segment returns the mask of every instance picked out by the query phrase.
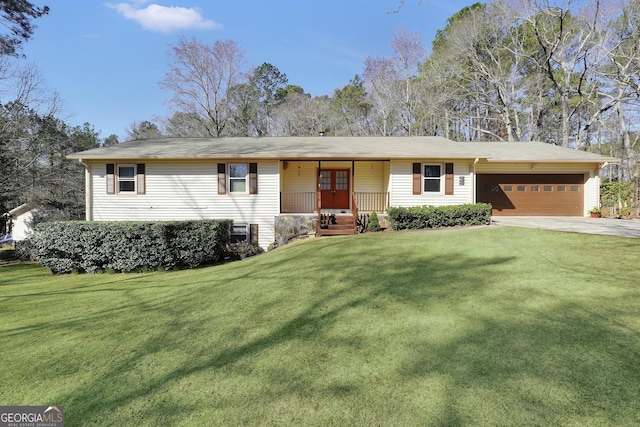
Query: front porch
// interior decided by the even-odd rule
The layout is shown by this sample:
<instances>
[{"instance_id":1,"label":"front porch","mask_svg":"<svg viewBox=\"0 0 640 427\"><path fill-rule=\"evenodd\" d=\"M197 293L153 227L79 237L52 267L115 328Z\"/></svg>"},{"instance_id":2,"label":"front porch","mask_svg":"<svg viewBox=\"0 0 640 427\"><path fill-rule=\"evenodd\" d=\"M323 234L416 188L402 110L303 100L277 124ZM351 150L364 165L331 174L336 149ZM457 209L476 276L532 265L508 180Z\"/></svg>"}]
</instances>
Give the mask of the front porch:
<instances>
[{"instance_id":1,"label":"front porch","mask_svg":"<svg viewBox=\"0 0 640 427\"><path fill-rule=\"evenodd\" d=\"M315 220L315 229L318 235L345 235L356 234L366 229L369 213L374 212L384 214L389 206L389 193L352 193L350 207L340 208L322 208L322 193L319 191L315 193L311 192L281 193L281 214L296 216L313 216Z\"/></svg>"},{"instance_id":2,"label":"front porch","mask_svg":"<svg viewBox=\"0 0 640 427\"><path fill-rule=\"evenodd\" d=\"M280 164L280 213L317 213L321 210L328 209L333 209L339 212L357 210L364 212L385 212L389 205L390 195L388 190L390 175L390 161L358 161L354 160L342 161L314 160L316 161L282 160Z\"/></svg>"},{"instance_id":3,"label":"front porch","mask_svg":"<svg viewBox=\"0 0 640 427\"><path fill-rule=\"evenodd\" d=\"M281 161L281 170L280 214L313 215L317 218L315 230L320 235L356 234L372 211L381 214L386 212L390 202L390 194L387 190L389 181L389 161Z\"/></svg>"}]
</instances>

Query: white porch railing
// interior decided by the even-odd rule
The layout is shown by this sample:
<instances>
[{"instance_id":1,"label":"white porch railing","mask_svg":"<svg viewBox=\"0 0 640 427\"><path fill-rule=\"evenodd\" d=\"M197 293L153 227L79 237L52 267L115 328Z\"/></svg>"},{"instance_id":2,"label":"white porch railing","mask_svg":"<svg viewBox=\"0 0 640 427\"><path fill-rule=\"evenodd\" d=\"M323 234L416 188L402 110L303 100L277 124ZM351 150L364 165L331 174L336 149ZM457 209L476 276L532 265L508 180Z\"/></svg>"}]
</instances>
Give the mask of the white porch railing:
<instances>
[{"instance_id":1,"label":"white porch railing","mask_svg":"<svg viewBox=\"0 0 640 427\"><path fill-rule=\"evenodd\" d=\"M317 209L316 200L317 196L316 192L281 192L281 207L280 209L281 213L315 213Z\"/></svg>"},{"instance_id":2,"label":"white porch railing","mask_svg":"<svg viewBox=\"0 0 640 427\"><path fill-rule=\"evenodd\" d=\"M281 192L281 213L315 213L317 210L317 192ZM379 213L385 212L389 205L389 192L355 192L354 195L356 204L360 212L370 212L375 211Z\"/></svg>"},{"instance_id":3,"label":"white porch railing","mask_svg":"<svg viewBox=\"0 0 640 427\"><path fill-rule=\"evenodd\" d=\"M360 212L371 212L375 211L379 213L385 212L389 205L389 192L355 192L355 200L357 204L358 208Z\"/></svg>"}]
</instances>

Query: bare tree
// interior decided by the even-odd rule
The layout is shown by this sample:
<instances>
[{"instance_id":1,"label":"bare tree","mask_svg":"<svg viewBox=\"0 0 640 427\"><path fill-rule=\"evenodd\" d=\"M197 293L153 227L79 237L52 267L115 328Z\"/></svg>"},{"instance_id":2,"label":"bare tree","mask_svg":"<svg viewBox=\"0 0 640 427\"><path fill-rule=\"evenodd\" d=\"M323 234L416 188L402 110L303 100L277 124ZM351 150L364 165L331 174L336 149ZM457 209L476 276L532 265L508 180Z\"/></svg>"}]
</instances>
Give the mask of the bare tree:
<instances>
[{"instance_id":1,"label":"bare tree","mask_svg":"<svg viewBox=\"0 0 640 427\"><path fill-rule=\"evenodd\" d=\"M432 99L437 99L435 81L448 95L448 99L440 99L439 104L446 117L445 126L468 126L471 139L541 139L547 141L559 141L565 146L585 147L591 137L591 126L614 107L621 98L611 90L608 79L599 72L607 61L605 42L609 36L608 25L615 11L610 0L572 0L551 3L545 0L493 0L484 5L479 3L463 9L448 19L446 27L438 32L433 45L433 51L422 69L422 81ZM458 132L448 128L446 134L453 138Z\"/></svg>"},{"instance_id":2,"label":"bare tree","mask_svg":"<svg viewBox=\"0 0 640 427\"><path fill-rule=\"evenodd\" d=\"M412 127L416 119L416 112L418 104L418 100L415 87L417 82L415 78L418 73L418 65L424 60L426 53L426 49L421 40L421 36L419 31L408 35L405 28L402 28L396 32L391 41L391 47L394 49L396 66L403 81L402 90L402 103L401 114L403 126L405 131L408 135L412 135L413 131Z\"/></svg>"},{"instance_id":3,"label":"bare tree","mask_svg":"<svg viewBox=\"0 0 640 427\"><path fill-rule=\"evenodd\" d=\"M43 117L56 121L62 107L62 103L58 92L50 90L45 84L40 71L35 65L29 63L23 66L3 62L4 78L0 80L0 92L6 100L0 106L0 186L5 186L8 181L22 175L24 170L37 164L40 158L41 141L33 137L33 128L37 126L36 122Z\"/></svg>"},{"instance_id":4,"label":"bare tree","mask_svg":"<svg viewBox=\"0 0 640 427\"><path fill-rule=\"evenodd\" d=\"M274 115L275 118L274 135L285 136L316 136L322 131L326 131L331 124L331 113L329 107L329 101L328 97L316 97L312 98L310 95L302 93L290 93L276 108Z\"/></svg>"},{"instance_id":5,"label":"bare tree","mask_svg":"<svg viewBox=\"0 0 640 427\"><path fill-rule=\"evenodd\" d=\"M516 44L506 38L514 34L510 27L512 22L505 21L488 6L481 6L469 10L460 19L452 21L447 33L446 54L443 59L452 63L451 67L453 82L457 87L456 93L469 101L468 124L474 134L473 139L481 140L485 136L491 139L508 140L512 141L521 138L517 107L519 93L521 65L519 61L519 56L515 54Z\"/></svg>"},{"instance_id":6,"label":"bare tree","mask_svg":"<svg viewBox=\"0 0 640 427\"><path fill-rule=\"evenodd\" d=\"M398 89L398 85L401 80L397 69L393 60L381 57L372 57L370 56L365 59L365 69L363 75L365 82L365 86L371 98L373 107L376 111L378 115L378 122L376 126L378 135L384 136L393 135L395 131L394 123L398 123L397 116L400 104L402 104L401 93Z\"/></svg>"},{"instance_id":7,"label":"bare tree","mask_svg":"<svg viewBox=\"0 0 640 427\"><path fill-rule=\"evenodd\" d=\"M562 145L568 148L572 131L571 122L590 99L598 96L597 87L591 84L595 68L599 61L596 57L599 52L597 48L600 34L600 0L589 1L582 7L577 6L578 0L567 0L562 6L552 6L545 0L527 0L521 3L521 18L531 27L539 48L540 55L533 55L529 57L545 75L552 85L558 97L561 111ZM575 143L578 148L581 144L581 134L574 130L577 135Z\"/></svg>"},{"instance_id":8,"label":"bare tree","mask_svg":"<svg viewBox=\"0 0 640 427\"><path fill-rule=\"evenodd\" d=\"M202 44L194 38L188 40L182 37L177 44L170 50L170 67L163 80L159 82L161 88L171 91L173 95L170 102L176 112L187 114L197 119L212 137L221 137L229 119L225 101L227 91L243 79L242 71L245 66L244 52L234 40L217 41L212 45Z\"/></svg>"},{"instance_id":9,"label":"bare tree","mask_svg":"<svg viewBox=\"0 0 640 427\"><path fill-rule=\"evenodd\" d=\"M9 100L28 106L39 113L46 115L59 116L63 110L64 104L58 91L50 89L43 78L40 68L32 62L24 62L11 58L0 56L0 95L4 101Z\"/></svg>"},{"instance_id":10,"label":"bare tree","mask_svg":"<svg viewBox=\"0 0 640 427\"><path fill-rule=\"evenodd\" d=\"M631 183L636 201L639 193L640 183L640 171L638 165L640 158L640 132L631 132L632 124L640 121L640 0L628 0L617 6L622 11L614 17L607 33L608 37L603 45L608 57L608 61L605 67L601 67L601 80L611 83L607 85L608 91L602 91L603 97L606 101L605 106L615 105L615 116L621 141L622 172Z\"/></svg>"},{"instance_id":11,"label":"bare tree","mask_svg":"<svg viewBox=\"0 0 640 427\"><path fill-rule=\"evenodd\" d=\"M491 46L489 29L486 24L485 5L479 3L462 9L447 20L447 26L438 32L433 44L433 52L421 69L420 81L426 97L423 110L432 117L428 125L430 134L442 134L450 138L460 140L499 139L497 126L490 124L496 122L496 96L493 82L497 74L496 65L485 51Z\"/></svg>"}]
</instances>

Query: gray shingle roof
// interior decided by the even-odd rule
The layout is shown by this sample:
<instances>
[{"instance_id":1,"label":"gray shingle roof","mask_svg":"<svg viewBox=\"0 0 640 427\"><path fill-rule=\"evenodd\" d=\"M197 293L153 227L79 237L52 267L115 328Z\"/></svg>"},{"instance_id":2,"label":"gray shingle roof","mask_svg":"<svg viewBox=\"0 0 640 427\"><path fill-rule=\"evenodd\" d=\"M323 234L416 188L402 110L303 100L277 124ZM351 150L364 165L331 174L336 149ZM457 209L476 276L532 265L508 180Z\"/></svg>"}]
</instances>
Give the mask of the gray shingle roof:
<instances>
[{"instance_id":1,"label":"gray shingle roof","mask_svg":"<svg viewBox=\"0 0 640 427\"><path fill-rule=\"evenodd\" d=\"M617 162L617 159L600 155L539 142L457 142L441 137L262 137L260 138L174 138L134 140L110 146L74 153L67 157L71 159L95 160L196 159L273 159L288 160L297 159L320 160L378 160L401 159L477 159L492 162L549 162L592 163Z\"/></svg>"}]
</instances>

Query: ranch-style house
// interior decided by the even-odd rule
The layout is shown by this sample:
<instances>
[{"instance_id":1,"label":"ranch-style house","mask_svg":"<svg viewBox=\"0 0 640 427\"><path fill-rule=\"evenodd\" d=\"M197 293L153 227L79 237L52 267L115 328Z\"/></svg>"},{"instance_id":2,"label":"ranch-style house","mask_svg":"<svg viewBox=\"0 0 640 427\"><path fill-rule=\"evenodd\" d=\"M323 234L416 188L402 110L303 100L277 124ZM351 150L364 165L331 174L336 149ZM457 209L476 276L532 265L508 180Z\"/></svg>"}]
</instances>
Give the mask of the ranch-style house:
<instances>
[{"instance_id":1,"label":"ranch-style house","mask_svg":"<svg viewBox=\"0 0 640 427\"><path fill-rule=\"evenodd\" d=\"M492 204L492 215L571 216L586 216L591 208L599 205L600 173L603 167L617 159L540 142L456 142L440 137L327 137L307 137L211 138L169 138L136 140L71 154L68 158L80 160L86 169L86 219L91 221L215 219L234 220L233 239L251 241L265 248L275 241L284 241L303 230L312 229L319 234L355 233L358 215L375 211L383 215L389 206L451 205L484 202Z\"/></svg>"}]
</instances>

